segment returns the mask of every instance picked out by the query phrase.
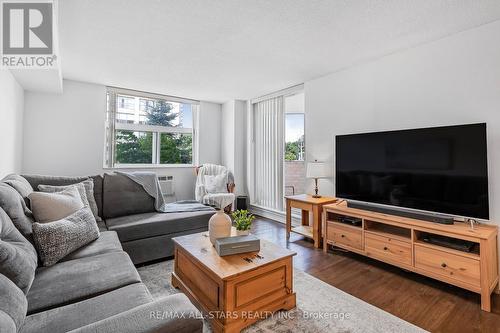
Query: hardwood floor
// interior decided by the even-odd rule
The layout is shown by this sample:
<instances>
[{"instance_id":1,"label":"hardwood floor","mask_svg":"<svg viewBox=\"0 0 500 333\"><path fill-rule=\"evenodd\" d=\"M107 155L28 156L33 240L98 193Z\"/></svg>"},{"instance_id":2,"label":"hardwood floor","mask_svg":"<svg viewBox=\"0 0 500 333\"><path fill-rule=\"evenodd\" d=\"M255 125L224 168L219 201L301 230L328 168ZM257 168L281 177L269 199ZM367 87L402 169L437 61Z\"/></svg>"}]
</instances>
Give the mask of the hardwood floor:
<instances>
[{"instance_id":1,"label":"hardwood floor","mask_svg":"<svg viewBox=\"0 0 500 333\"><path fill-rule=\"evenodd\" d=\"M261 238L274 242L297 252L294 261L295 267L304 271L321 280L394 315L431 332L500 332L500 295L493 295L491 314L480 310L480 295L438 281L415 274L369 258L336 249L326 254L321 250L313 248L313 243L299 235L292 233L290 240L287 245L284 224L258 217L254 222L251 232Z\"/></svg>"}]
</instances>

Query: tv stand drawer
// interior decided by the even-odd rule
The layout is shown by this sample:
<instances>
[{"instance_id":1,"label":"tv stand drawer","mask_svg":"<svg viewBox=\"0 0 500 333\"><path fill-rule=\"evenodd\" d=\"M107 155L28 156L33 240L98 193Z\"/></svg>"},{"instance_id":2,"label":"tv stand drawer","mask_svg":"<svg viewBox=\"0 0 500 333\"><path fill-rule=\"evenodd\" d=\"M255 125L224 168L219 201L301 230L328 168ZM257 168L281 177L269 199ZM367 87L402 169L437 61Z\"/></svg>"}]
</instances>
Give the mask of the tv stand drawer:
<instances>
[{"instance_id":1,"label":"tv stand drawer","mask_svg":"<svg viewBox=\"0 0 500 333\"><path fill-rule=\"evenodd\" d=\"M399 263L412 266L412 248L411 243L398 240L383 236L367 233L365 235L365 250L367 255L384 261Z\"/></svg>"},{"instance_id":2,"label":"tv stand drawer","mask_svg":"<svg viewBox=\"0 0 500 333\"><path fill-rule=\"evenodd\" d=\"M342 245L359 250L363 250L362 237L362 229L358 228L346 226L336 223L329 222L327 226L327 240L332 241L336 244Z\"/></svg>"},{"instance_id":3,"label":"tv stand drawer","mask_svg":"<svg viewBox=\"0 0 500 333\"><path fill-rule=\"evenodd\" d=\"M457 281L479 288L480 286L480 264L479 260L457 255L415 244L415 267L443 277L443 280Z\"/></svg>"}]
</instances>

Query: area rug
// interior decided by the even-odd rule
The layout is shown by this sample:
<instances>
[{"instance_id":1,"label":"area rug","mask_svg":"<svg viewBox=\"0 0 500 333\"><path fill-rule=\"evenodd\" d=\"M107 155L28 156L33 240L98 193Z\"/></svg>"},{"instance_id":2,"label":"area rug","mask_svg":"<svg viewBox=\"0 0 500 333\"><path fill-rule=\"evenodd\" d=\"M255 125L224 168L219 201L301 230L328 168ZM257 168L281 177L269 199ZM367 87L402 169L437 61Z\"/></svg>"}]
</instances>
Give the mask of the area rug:
<instances>
[{"instance_id":1,"label":"area rug","mask_svg":"<svg viewBox=\"0 0 500 333\"><path fill-rule=\"evenodd\" d=\"M323 282L302 271L294 269L294 287L297 297L297 308L287 312L282 311L271 317L256 323L242 332L249 333L266 333L274 332L283 333L288 332L335 333L353 333L357 332L370 333L400 333L427 332L411 324ZM173 268L173 260L167 261L137 268L143 281L155 299L180 292L171 286L171 275ZM209 325L205 322L204 333L211 332Z\"/></svg>"}]
</instances>

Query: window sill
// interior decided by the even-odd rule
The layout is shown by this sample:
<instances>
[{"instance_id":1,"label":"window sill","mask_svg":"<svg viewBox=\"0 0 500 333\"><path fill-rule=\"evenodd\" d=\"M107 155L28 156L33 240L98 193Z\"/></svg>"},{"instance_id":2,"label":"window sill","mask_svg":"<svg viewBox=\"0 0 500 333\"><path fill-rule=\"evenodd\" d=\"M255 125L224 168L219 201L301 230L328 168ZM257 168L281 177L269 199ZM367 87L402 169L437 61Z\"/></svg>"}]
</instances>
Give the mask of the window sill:
<instances>
[{"instance_id":1,"label":"window sill","mask_svg":"<svg viewBox=\"0 0 500 333\"><path fill-rule=\"evenodd\" d=\"M122 165L116 165L112 167L109 167L105 166L102 168L106 170L125 169L158 169L179 168L192 168L196 167L192 164L124 164Z\"/></svg>"}]
</instances>

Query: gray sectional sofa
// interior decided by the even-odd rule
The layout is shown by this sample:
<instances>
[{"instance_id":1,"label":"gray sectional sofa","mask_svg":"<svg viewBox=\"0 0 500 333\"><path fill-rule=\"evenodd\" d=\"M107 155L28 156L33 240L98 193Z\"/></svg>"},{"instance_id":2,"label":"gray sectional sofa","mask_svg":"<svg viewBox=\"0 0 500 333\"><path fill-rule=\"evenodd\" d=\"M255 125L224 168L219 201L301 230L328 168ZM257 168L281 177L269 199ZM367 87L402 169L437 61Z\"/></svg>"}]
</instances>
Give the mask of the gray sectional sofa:
<instances>
[{"instance_id":1,"label":"gray sectional sofa","mask_svg":"<svg viewBox=\"0 0 500 333\"><path fill-rule=\"evenodd\" d=\"M101 230L116 231L124 249L130 256L134 264L139 264L173 256L174 252L172 238L178 236L200 232L208 230L208 222L213 213L205 211L181 213L159 213L155 211L154 199L146 193L141 186L122 174L108 173L91 177L94 181L94 196L96 200L100 217L104 220L100 225ZM59 186L73 184L82 181L90 177L61 177L32 175L23 175L35 190L41 184Z\"/></svg>"},{"instance_id":2,"label":"gray sectional sofa","mask_svg":"<svg viewBox=\"0 0 500 333\"><path fill-rule=\"evenodd\" d=\"M20 230L24 220L29 219L23 197L8 185L0 181L0 264L0 332L118 332L202 332L203 323L199 313L185 295L179 294L154 301L146 287L142 282L134 264L170 256L173 252L171 238L179 235L206 230L211 212L164 214L154 212L154 203L141 187L123 175L112 174L93 177L99 214L104 220L98 223L101 231L98 239L75 251L51 267L40 267L36 261L37 255L26 230ZM25 175L27 179L35 190L39 184L56 185L66 185L79 182L87 178L50 177Z\"/></svg>"}]
</instances>

